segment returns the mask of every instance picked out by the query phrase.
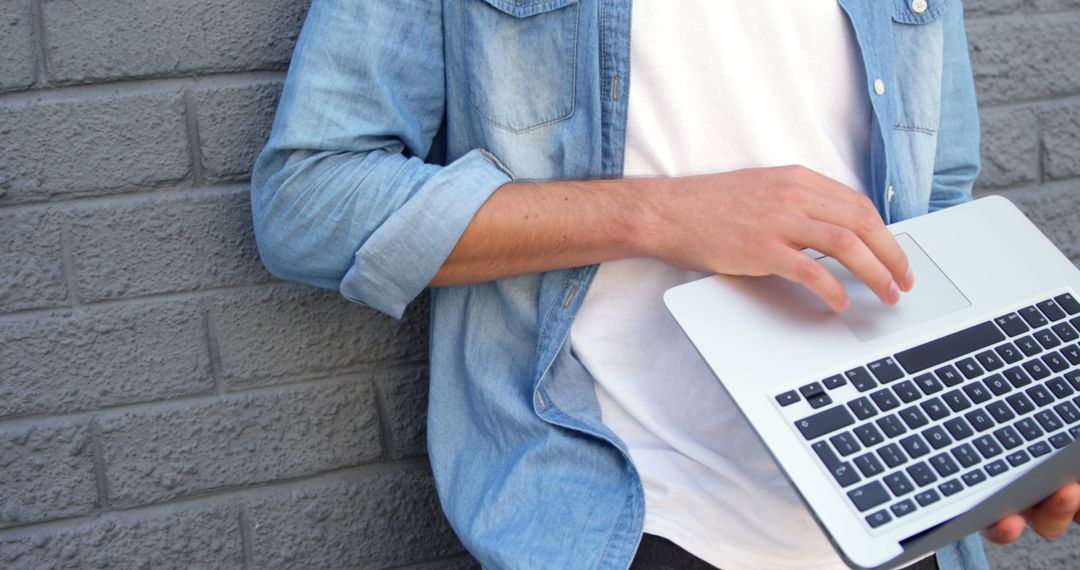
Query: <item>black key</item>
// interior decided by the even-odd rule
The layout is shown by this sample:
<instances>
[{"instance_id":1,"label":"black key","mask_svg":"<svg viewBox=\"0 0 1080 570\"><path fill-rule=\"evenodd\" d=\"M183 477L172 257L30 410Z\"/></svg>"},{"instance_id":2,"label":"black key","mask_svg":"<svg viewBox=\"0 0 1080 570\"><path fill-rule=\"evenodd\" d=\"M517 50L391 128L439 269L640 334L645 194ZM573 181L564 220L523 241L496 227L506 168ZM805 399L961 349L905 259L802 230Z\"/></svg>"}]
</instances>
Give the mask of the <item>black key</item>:
<instances>
[{"instance_id":1,"label":"black key","mask_svg":"<svg viewBox=\"0 0 1080 570\"><path fill-rule=\"evenodd\" d=\"M1035 418L1046 432L1051 432L1055 431L1063 426L1063 424L1056 414L1050 410L1045 410L1036 414Z\"/></svg>"},{"instance_id":2,"label":"black key","mask_svg":"<svg viewBox=\"0 0 1080 570\"><path fill-rule=\"evenodd\" d=\"M976 359L986 370L991 371L996 370L1004 366L1004 364L999 356L994 352L990 350L987 350L976 355Z\"/></svg>"},{"instance_id":3,"label":"black key","mask_svg":"<svg viewBox=\"0 0 1080 570\"><path fill-rule=\"evenodd\" d=\"M957 389L945 393L942 397L947 405L955 412L959 412L967 409L971 407L971 402L966 398L961 390Z\"/></svg>"},{"instance_id":4,"label":"black key","mask_svg":"<svg viewBox=\"0 0 1080 570\"><path fill-rule=\"evenodd\" d=\"M1021 393L1017 393L1007 397L1006 400L1017 414L1021 416L1026 415L1035 410L1035 406L1025 394Z\"/></svg>"},{"instance_id":5,"label":"black key","mask_svg":"<svg viewBox=\"0 0 1080 570\"><path fill-rule=\"evenodd\" d=\"M1010 363L1014 363L1024 358L1015 345L1011 343L1006 343L999 346L995 349L1005 362Z\"/></svg>"},{"instance_id":6,"label":"black key","mask_svg":"<svg viewBox=\"0 0 1080 570\"><path fill-rule=\"evenodd\" d=\"M900 407L900 402L894 395L890 389L885 388L870 394L871 399L875 402L881 411L886 411Z\"/></svg>"},{"instance_id":7,"label":"black key","mask_svg":"<svg viewBox=\"0 0 1080 570\"><path fill-rule=\"evenodd\" d=\"M1044 441L1040 441L1032 445L1027 448L1028 452L1034 457L1040 457L1049 453L1052 451L1052 447L1048 443Z\"/></svg>"},{"instance_id":8,"label":"black key","mask_svg":"<svg viewBox=\"0 0 1080 570\"><path fill-rule=\"evenodd\" d=\"M1001 395L1006 393L1012 389L1011 385L999 374L994 374L982 380L987 388L996 395Z\"/></svg>"},{"instance_id":9,"label":"black key","mask_svg":"<svg viewBox=\"0 0 1080 570\"><path fill-rule=\"evenodd\" d=\"M875 428L873 424L864 424L853 429L855 434L864 445L868 447L875 445L884 440L882 434Z\"/></svg>"},{"instance_id":10,"label":"black key","mask_svg":"<svg viewBox=\"0 0 1080 570\"><path fill-rule=\"evenodd\" d=\"M845 372L845 376L852 384L855 388L861 392L865 392L873 388L877 385L864 367L859 367Z\"/></svg>"},{"instance_id":11,"label":"black key","mask_svg":"<svg viewBox=\"0 0 1080 570\"><path fill-rule=\"evenodd\" d=\"M905 403L909 403L922 397L922 394L911 381L906 380L897 384L893 388L899 398Z\"/></svg>"},{"instance_id":12,"label":"black key","mask_svg":"<svg viewBox=\"0 0 1080 570\"><path fill-rule=\"evenodd\" d=\"M890 356L870 363L868 367L878 381L884 384L901 378L904 374Z\"/></svg>"},{"instance_id":13,"label":"black key","mask_svg":"<svg viewBox=\"0 0 1080 570\"><path fill-rule=\"evenodd\" d=\"M791 390L776 396L777 402L782 406L787 406L795 403L799 401L799 397L797 391Z\"/></svg>"},{"instance_id":14,"label":"black key","mask_svg":"<svg viewBox=\"0 0 1080 570\"><path fill-rule=\"evenodd\" d=\"M871 477L884 471L884 467L875 455L871 453L867 453L857 457L853 460L855 464L865 477Z\"/></svg>"},{"instance_id":15,"label":"black key","mask_svg":"<svg viewBox=\"0 0 1080 570\"><path fill-rule=\"evenodd\" d=\"M1062 432L1051 437L1049 441L1055 448L1060 449L1068 445L1072 442L1072 439L1068 433Z\"/></svg>"},{"instance_id":16,"label":"black key","mask_svg":"<svg viewBox=\"0 0 1080 570\"><path fill-rule=\"evenodd\" d=\"M1080 438L1080 426L1075 426L1068 428L1068 432L1070 436L1071 436L1075 439Z\"/></svg>"},{"instance_id":17,"label":"black key","mask_svg":"<svg viewBox=\"0 0 1080 570\"><path fill-rule=\"evenodd\" d=\"M1066 293L1054 298L1057 303L1064 309L1064 311L1070 315L1074 315L1080 312L1080 304L1070 293Z\"/></svg>"},{"instance_id":18,"label":"black key","mask_svg":"<svg viewBox=\"0 0 1080 570\"><path fill-rule=\"evenodd\" d=\"M940 484L938 488L944 496L950 496L963 490L963 485L956 479L951 479Z\"/></svg>"},{"instance_id":19,"label":"black key","mask_svg":"<svg viewBox=\"0 0 1080 570\"><path fill-rule=\"evenodd\" d=\"M1014 424L1014 426L1019 433L1029 442L1041 437L1044 433L1042 429L1041 429L1033 418L1023 418Z\"/></svg>"},{"instance_id":20,"label":"black key","mask_svg":"<svg viewBox=\"0 0 1080 570\"><path fill-rule=\"evenodd\" d=\"M1042 352L1042 348L1036 340L1031 336L1025 336L1015 340L1016 344L1023 353L1027 356L1032 356L1041 352Z\"/></svg>"},{"instance_id":21,"label":"black key","mask_svg":"<svg viewBox=\"0 0 1080 570\"><path fill-rule=\"evenodd\" d=\"M1048 390L1046 386L1040 385L1036 385L1026 390L1025 392L1033 401L1037 407L1042 407L1050 404L1054 402L1054 397L1050 390ZM1063 384L1067 386L1062 379Z\"/></svg>"},{"instance_id":22,"label":"black key","mask_svg":"<svg viewBox=\"0 0 1080 570\"><path fill-rule=\"evenodd\" d=\"M850 425L854 423L854 419L845 407L837 406L812 415L795 422L796 426L808 441Z\"/></svg>"},{"instance_id":23,"label":"black key","mask_svg":"<svg viewBox=\"0 0 1080 570\"><path fill-rule=\"evenodd\" d=\"M855 415L857 417L862 420L872 417L878 413L878 411L873 405L867 397L860 397L848 403L848 406Z\"/></svg>"},{"instance_id":24,"label":"black key","mask_svg":"<svg viewBox=\"0 0 1080 570\"><path fill-rule=\"evenodd\" d=\"M1066 424L1071 424L1080 421L1080 412L1072 402L1063 402L1053 407L1053 409Z\"/></svg>"},{"instance_id":25,"label":"black key","mask_svg":"<svg viewBox=\"0 0 1080 570\"><path fill-rule=\"evenodd\" d=\"M931 395L942 390L943 388L942 384L930 373L926 373L915 377L914 380L922 392L927 395Z\"/></svg>"},{"instance_id":26,"label":"black key","mask_svg":"<svg viewBox=\"0 0 1080 570\"><path fill-rule=\"evenodd\" d=\"M846 462L833 469L829 469L834 478L841 487L846 487L851 485L860 481L860 477L850 463Z\"/></svg>"},{"instance_id":27,"label":"black key","mask_svg":"<svg viewBox=\"0 0 1080 570\"><path fill-rule=\"evenodd\" d=\"M835 389L846 384L845 378L841 375L837 374L829 377L822 381L823 385L828 389Z\"/></svg>"},{"instance_id":28,"label":"black key","mask_svg":"<svg viewBox=\"0 0 1080 570\"><path fill-rule=\"evenodd\" d=\"M1039 359L1034 359L1022 364L1023 367L1033 379L1040 380L1048 377L1051 373L1050 369Z\"/></svg>"},{"instance_id":29,"label":"black key","mask_svg":"<svg viewBox=\"0 0 1080 570\"><path fill-rule=\"evenodd\" d=\"M1070 324L1064 322L1053 325L1051 328L1056 335L1064 343L1074 342L1080 335Z\"/></svg>"},{"instance_id":30,"label":"black key","mask_svg":"<svg viewBox=\"0 0 1080 570\"><path fill-rule=\"evenodd\" d=\"M891 521L892 518L885 509L883 509L866 516L866 521L871 528L876 528Z\"/></svg>"},{"instance_id":31,"label":"black key","mask_svg":"<svg viewBox=\"0 0 1080 570\"><path fill-rule=\"evenodd\" d=\"M1007 471L1008 467L1004 460L999 459L988 464L983 468L986 470L987 474L993 477L1001 474Z\"/></svg>"},{"instance_id":32,"label":"black key","mask_svg":"<svg viewBox=\"0 0 1080 570\"><path fill-rule=\"evenodd\" d=\"M939 420L949 415L949 412L944 403L941 399L936 397L921 403L922 409L926 412L929 417L934 420Z\"/></svg>"},{"instance_id":33,"label":"black key","mask_svg":"<svg viewBox=\"0 0 1080 570\"><path fill-rule=\"evenodd\" d=\"M995 319L995 323L1007 334L1011 337L1025 332L1029 330L1029 328L1025 322L1015 313L1012 313Z\"/></svg>"},{"instance_id":34,"label":"black key","mask_svg":"<svg viewBox=\"0 0 1080 570\"><path fill-rule=\"evenodd\" d=\"M800 387L799 391L804 397L808 399L813 396L824 394L825 390L820 382L813 382L804 386Z\"/></svg>"},{"instance_id":35,"label":"black key","mask_svg":"<svg viewBox=\"0 0 1080 570\"><path fill-rule=\"evenodd\" d=\"M967 354L980 350L1005 339L1004 334L991 322L985 322L896 354L896 359L908 373L914 373L922 371Z\"/></svg>"},{"instance_id":36,"label":"black key","mask_svg":"<svg viewBox=\"0 0 1080 570\"><path fill-rule=\"evenodd\" d=\"M996 424L986 411L981 409L977 409L964 415L967 420L973 427L976 431L981 432L986 431Z\"/></svg>"},{"instance_id":37,"label":"black key","mask_svg":"<svg viewBox=\"0 0 1080 570\"><path fill-rule=\"evenodd\" d=\"M946 453L941 453L931 458L930 463L940 476L944 477L950 475L959 471L959 468L952 458Z\"/></svg>"},{"instance_id":38,"label":"black key","mask_svg":"<svg viewBox=\"0 0 1080 570\"><path fill-rule=\"evenodd\" d=\"M1013 367L1005 370L1002 373L1009 381L1013 387L1019 388L1031 383L1031 379L1027 375L1020 367Z\"/></svg>"},{"instance_id":39,"label":"black key","mask_svg":"<svg viewBox=\"0 0 1080 570\"><path fill-rule=\"evenodd\" d=\"M832 403L832 399L827 393L821 393L807 398L807 402L809 403L812 408L816 409L821 408L828 405Z\"/></svg>"},{"instance_id":40,"label":"black key","mask_svg":"<svg viewBox=\"0 0 1080 570\"><path fill-rule=\"evenodd\" d=\"M928 420L924 414L920 411L919 407L913 405L901 410L898 414L904 421L910 429L917 429L927 424Z\"/></svg>"},{"instance_id":41,"label":"black key","mask_svg":"<svg viewBox=\"0 0 1080 570\"><path fill-rule=\"evenodd\" d=\"M1004 423L1010 421L1015 418L1015 415L1010 407L1004 401L995 401L987 405L986 408L998 423Z\"/></svg>"},{"instance_id":42,"label":"black key","mask_svg":"<svg viewBox=\"0 0 1080 570\"><path fill-rule=\"evenodd\" d=\"M982 482L986 480L986 475L980 470L974 470L963 475L962 478L965 484L966 484L970 487Z\"/></svg>"},{"instance_id":43,"label":"black key","mask_svg":"<svg viewBox=\"0 0 1080 570\"><path fill-rule=\"evenodd\" d=\"M903 464L908 460L898 445L893 442L878 449L878 454L888 467L893 468Z\"/></svg>"},{"instance_id":44,"label":"black key","mask_svg":"<svg viewBox=\"0 0 1080 570\"><path fill-rule=\"evenodd\" d=\"M962 359L956 363L960 371L967 379L971 379L981 375L985 372L983 370L979 365L974 358L968 358Z\"/></svg>"},{"instance_id":45,"label":"black key","mask_svg":"<svg viewBox=\"0 0 1080 570\"><path fill-rule=\"evenodd\" d=\"M1072 395L1075 391L1073 387L1062 377L1057 377L1047 381L1045 384L1054 394L1058 398L1063 399Z\"/></svg>"},{"instance_id":46,"label":"black key","mask_svg":"<svg viewBox=\"0 0 1080 570\"><path fill-rule=\"evenodd\" d=\"M1018 312L1027 324L1033 328L1037 328L1047 324L1047 320L1039 310L1034 306L1030 306L1019 310Z\"/></svg>"},{"instance_id":47,"label":"black key","mask_svg":"<svg viewBox=\"0 0 1080 570\"><path fill-rule=\"evenodd\" d=\"M844 432L836 435L830 438L830 441L841 455L845 457L861 450L861 447L852 434L848 432Z\"/></svg>"},{"instance_id":48,"label":"black key","mask_svg":"<svg viewBox=\"0 0 1080 570\"><path fill-rule=\"evenodd\" d=\"M885 476L883 480L895 496L899 497L914 490L914 487L909 479L902 472L898 472Z\"/></svg>"},{"instance_id":49,"label":"black key","mask_svg":"<svg viewBox=\"0 0 1080 570\"><path fill-rule=\"evenodd\" d=\"M974 448L968 444L964 444L952 450L953 454L963 467L969 467L983 461L976 453Z\"/></svg>"},{"instance_id":50,"label":"black key","mask_svg":"<svg viewBox=\"0 0 1080 570\"><path fill-rule=\"evenodd\" d=\"M940 497L937 492L932 489L928 489L916 494L915 499L919 504L919 505L924 507L938 501Z\"/></svg>"},{"instance_id":51,"label":"black key","mask_svg":"<svg viewBox=\"0 0 1080 570\"><path fill-rule=\"evenodd\" d=\"M1067 372L1064 376L1069 382L1076 390L1080 390L1080 370L1072 370L1074 371Z\"/></svg>"},{"instance_id":52,"label":"black key","mask_svg":"<svg viewBox=\"0 0 1080 570\"><path fill-rule=\"evenodd\" d=\"M1080 344L1074 344L1064 348L1059 352L1073 365L1080 365Z\"/></svg>"},{"instance_id":53,"label":"black key","mask_svg":"<svg viewBox=\"0 0 1080 570\"><path fill-rule=\"evenodd\" d=\"M877 420L877 425L887 437L894 438L906 432L907 430L897 416L894 414L892 415L886 416Z\"/></svg>"},{"instance_id":54,"label":"black key","mask_svg":"<svg viewBox=\"0 0 1080 570\"><path fill-rule=\"evenodd\" d=\"M824 465L830 470L840 465L842 462L826 441L820 441L813 444L812 447Z\"/></svg>"},{"instance_id":55,"label":"black key","mask_svg":"<svg viewBox=\"0 0 1080 570\"><path fill-rule=\"evenodd\" d=\"M942 382L946 386L954 386L963 381L963 379L958 371L952 365L948 365L935 370L935 374Z\"/></svg>"},{"instance_id":56,"label":"black key","mask_svg":"<svg viewBox=\"0 0 1080 570\"><path fill-rule=\"evenodd\" d=\"M895 504L890 507L890 509L897 518L910 514L916 510L915 504L909 499Z\"/></svg>"},{"instance_id":57,"label":"black key","mask_svg":"<svg viewBox=\"0 0 1080 570\"><path fill-rule=\"evenodd\" d=\"M1026 463L1030 460L1030 456L1023 450L1019 450L1014 453L1007 455L1006 459L1011 466L1015 467L1022 464Z\"/></svg>"},{"instance_id":58,"label":"black key","mask_svg":"<svg viewBox=\"0 0 1080 570\"><path fill-rule=\"evenodd\" d=\"M900 440L900 444L912 459L920 457L929 453L930 449L925 442L919 435L914 434Z\"/></svg>"},{"instance_id":59,"label":"black key","mask_svg":"<svg viewBox=\"0 0 1080 570\"><path fill-rule=\"evenodd\" d=\"M1003 452L995 439L989 435L985 435L975 439L974 442L976 448L977 448L984 458L989 459Z\"/></svg>"},{"instance_id":60,"label":"black key","mask_svg":"<svg viewBox=\"0 0 1080 570\"><path fill-rule=\"evenodd\" d=\"M1070 367L1069 364L1063 356L1055 352L1042 356L1043 363L1052 371L1056 373L1060 373Z\"/></svg>"},{"instance_id":61,"label":"black key","mask_svg":"<svg viewBox=\"0 0 1080 570\"><path fill-rule=\"evenodd\" d=\"M980 404L988 400L992 397L990 392L983 384L976 382L964 385L963 389L969 398L976 404Z\"/></svg>"},{"instance_id":62,"label":"black key","mask_svg":"<svg viewBox=\"0 0 1080 570\"><path fill-rule=\"evenodd\" d=\"M1023 444L1023 440L1012 426L1005 426L993 432L994 436L1001 442L1005 449L1010 450L1018 447Z\"/></svg>"},{"instance_id":63,"label":"black key","mask_svg":"<svg viewBox=\"0 0 1080 570\"><path fill-rule=\"evenodd\" d=\"M890 496L882 484L878 481L874 481L847 492L847 494L852 502L861 513L889 500Z\"/></svg>"},{"instance_id":64,"label":"black key","mask_svg":"<svg viewBox=\"0 0 1080 570\"><path fill-rule=\"evenodd\" d=\"M940 449L952 443L952 440L941 426L933 426L921 432L926 441L935 449Z\"/></svg>"},{"instance_id":65,"label":"black key","mask_svg":"<svg viewBox=\"0 0 1080 570\"><path fill-rule=\"evenodd\" d=\"M1046 318L1052 321L1057 321L1066 317L1066 313L1057 304L1054 300L1050 299L1036 304L1037 306Z\"/></svg>"},{"instance_id":66,"label":"black key","mask_svg":"<svg viewBox=\"0 0 1080 570\"><path fill-rule=\"evenodd\" d=\"M974 432L970 425L961 417L956 417L945 422L945 427L955 440L962 440L973 435Z\"/></svg>"},{"instance_id":67,"label":"black key","mask_svg":"<svg viewBox=\"0 0 1080 570\"><path fill-rule=\"evenodd\" d=\"M936 481L937 477L927 463L923 462L920 462L906 468L908 474L917 486L926 486Z\"/></svg>"}]
</instances>

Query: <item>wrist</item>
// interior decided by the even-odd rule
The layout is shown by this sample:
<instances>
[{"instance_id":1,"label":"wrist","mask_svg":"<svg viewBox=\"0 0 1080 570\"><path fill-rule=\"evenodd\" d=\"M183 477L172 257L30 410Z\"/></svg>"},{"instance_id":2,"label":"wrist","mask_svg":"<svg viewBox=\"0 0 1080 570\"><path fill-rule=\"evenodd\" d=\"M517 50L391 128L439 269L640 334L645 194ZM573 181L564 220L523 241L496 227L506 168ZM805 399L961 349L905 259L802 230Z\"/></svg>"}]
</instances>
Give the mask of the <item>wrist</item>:
<instances>
[{"instance_id":1,"label":"wrist","mask_svg":"<svg viewBox=\"0 0 1080 570\"><path fill-rule=\"evenodd\" d=\"M625 243L630 257L646 257L661 258L664 250L665 221L668 217L665 213L671 194L672 178L662 178L658 177L625 179L627 192L621 201L623 208L623 218L625 222Z\"/></svg>"}]
</instances>

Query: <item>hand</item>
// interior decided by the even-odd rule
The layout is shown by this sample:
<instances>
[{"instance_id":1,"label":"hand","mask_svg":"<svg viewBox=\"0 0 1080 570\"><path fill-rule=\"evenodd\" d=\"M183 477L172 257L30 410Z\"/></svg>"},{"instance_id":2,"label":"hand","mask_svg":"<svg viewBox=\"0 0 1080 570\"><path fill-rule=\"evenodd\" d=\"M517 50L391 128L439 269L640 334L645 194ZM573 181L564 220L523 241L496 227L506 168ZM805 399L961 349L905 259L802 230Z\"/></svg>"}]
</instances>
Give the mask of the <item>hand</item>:
<instances>
[{"instance_id":1,"label":"hand","mask_svg":"<svg viewBox=\"0 0 1080 570\"><path fill-rule=\"evenodd\" d=\"M1000 544L1009 544L1019 539L1026 526L1030 523L1035 532L1047 540L1059 537L1066 533L1072 522L1080 522L1080 483L1073 483L1065 486L1043 501L1019 514L1008 516L983 531L984 536L991 541Z\"/></svg>"},{"instance_id":2,"label":"hand","mask_svg":"<svg viewBox=\"0 0 1080 570\"><path fill-rule=\"evenodd\" d=\"M797 166L785 166L664 180L664 191L651 194L657 199L649 208L658 215L642 249L645 253L682 268L711 273L757 276L775 274L806 286L838 312L847 309L848 299L841 283L819 263L798 252L809 247L837 259L866 284L888 305L898 303L901 291L909 291L915 283L905 254L884 224L868 197L812 170Z\"/></svg>"}]
</instances>

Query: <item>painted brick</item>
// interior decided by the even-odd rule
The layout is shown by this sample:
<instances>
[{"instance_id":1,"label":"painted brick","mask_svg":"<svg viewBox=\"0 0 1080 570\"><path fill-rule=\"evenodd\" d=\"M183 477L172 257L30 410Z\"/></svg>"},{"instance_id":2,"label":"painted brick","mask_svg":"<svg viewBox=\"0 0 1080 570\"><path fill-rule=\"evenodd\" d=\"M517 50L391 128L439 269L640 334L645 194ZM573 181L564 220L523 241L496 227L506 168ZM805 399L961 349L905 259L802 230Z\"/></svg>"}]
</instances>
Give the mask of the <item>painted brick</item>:
<instances>
[{"instance_id":1,"label":"painted brick","mask_svg":"<svg viewBox=\"0 0 1080 570\"><path fill-rule=\"evenodd\" d=\"M1074 9L1080 8L1080 0L1026 0L1026 4L1030 5L1033 9L1043 11L1050 11Z\"/></svg>"},{"instance_id":2,"label":"painted brick","mask_svg":"<svg viewBox=\"0 0 1080 570\"><path fill-rule=\"evenodd\" d=\"M1057 179L1080 177L1080 104L1054 106L1041 112L1039 118L1041 141L1043 171L1046 178Z\"/></svg>"},{"instance_id":3,"label":"painted brick","mask_svg":"<svg viewBox=\"0 0 1080 570\"><path fill-rule=\"evenodd\" d=\"M234 179L249 179L256 157L268 138L282 86L280 82L271 82L199 92L195 96L196 100L201 157L205 176L211 180Z\"/></svg>"},{"instance_id":4,"label":"painted brick","mask_svg":"<svg viewBox=\"0 0 1080 570\"><path fill-rule=\"evenodd\" d=\"M1000 194L1012 200L1047 236L1058 247L1076 264L1080 265L1080 179L1063 183L1008 191Z\"/></svg>"},{"instance_id":5,"label":"painted brick","mask_svg":"<svg viewBox=\"0 0 1080 570\"><path fill-rule=\"evenodd\" d=\"M200 508L168 508L146 513L130 513L107 515L85 523L37 532L29 536L6 538L0 533L0 565L10 568L77 570L92 568L116 568L146 570L185 569L191 568L232 570L243 567L242 543L237 506L214 505Z\"/></svg>"},{"instance_id":6,"label":"painted brick","mask_svg":"<svg viewBox=\"0 0 1080 570\"><path fill-rule=\"evenodd\" d=\"M1025 531L1020 540L1010 545L997 545L985 540L986 554L991 568L1001 569L1048 570L1062 570L1076 568L1080 557L1080 532L1074 525L1067 534L1053 541L1043 539L1029 529Z\"/></svg>"},{"instance_id":7,"label":"painted brick","mask_svg":"<svg viewBox=\"0 0 1080 570\"><path fill-rule=\"evenodd\" d=\"M251 524L251 548L254 568L294 569L319 568L324 569L377 568L442 557L462 552L461 546L441 513L433 484L427 471L412 468L388 468L377 473L353 475L331 483L310 486L253 500L246 508Z\"/></svg>"},{"instance_id":8,"label":"painted brick","mask_svg":"<svg viewBox=\"0 0 1080 570\"><path fill-rule=\"evenodd\" d=\"M192 72L283 68L289 59L307 7L306 0L190 0L179 2L164 0L120 0L98 1L44 0L43 9L51 78L60 81L83 81L129 77L188 74Z\"/></svg>"},{"instance_id":9,"label":"painted brick","mask_svg":"<svg viewBox=\"0 0 1080 570\"><path fill-rule=\"evenodd\" d=\"M30 212L17 215L0 215L0 312L58 306L67 300L67 292L63 274L63 258L60 236L60 227L55 216L50 214Z\"/></svg>"},{"instance_id":10,"label":"painted brick","mask_svg":"<svg viewBox=\"0 0 1080 570\"><path fill-rule=\"evenodd\" d=\"M39 413L61 413L203 392L211 388L212 384L204 322L197 305L190 302L145 304L71 311L33 318L11 319L0 323L0 418Z\"/></svg>"},{"instance_id":11,"label":"painted brick","mask_svg":"<svg viewBox=\"0 0 1080 570\"><path fill-rule=\"evenodd\" d=\"M0 0L0 54L4 54L0 59L0 92L27 87L35 81L36 75L32 40L29 2L25 0Z\"/></svg>"},{"instance_id":12,"label":"painted brick","mask_svg":"<svg viewBox=\"0 0 1080 570\"><path fill-rule=\"evenodd\" d=\"M391 375L378 379L378 384L385 406L387 428L391 438L391 456L396 459L426 454L426 420L428 385L426 370Z\"/></svg>"},{"instance_id":13,"label":"painted brick","mask_svg":"<svg viewBox=\"0 0 1080 570\"><path fill-rule=\"evenodd\" d=\"M480 564L470 556L464 555L457 557L409 566L409 568L417 570L481 570Z\"/></svg>"},{"instance_id":14,"label":"painted brick","mask_svg":"<svg viewBox=\"0 0 1080 570\"><path fill-rule=\"evenodd\" d=\"M152 409L110 414L100 420L106 479L112 505L135 506L213 490L298 477L368 462L382 455L373 389L368 381L346 380L218 398L213 401L156 406Z\"/></svg>"},{"instance_id":15,"label":"painted brick","mask_svg":"<svg viewBox=\"0 0 1080 570\"><path fill-rule=\"evenodd\" d=\"M225 195L175 198L171 196L142 201L131 205L96 207L77 211L71 216L72 254L81 299L90 301L225 286L266 282L273 279L259 260L252 229L249 194L245 190Z\"/></svg>"},{"instance_id":16,"label":"painted brick","mask_svg":"<svg viewBox=\"0 0 1080 570\"><path fill-rule=\"evenodd\" d=\"M17 525L70 516L89 514L98 506L98 499L95 479L92 440L88 426L46 420L29 427L0 429L0 527Z\"/></svg>"},{"instance_id":17,"label":"painted brick","mask_svg":"<svg viewBox=\"0 0 1080 570\"><path fill-rule=\"evenodd\" d=\"M1038 133L1035 114L1031 109L1011 110L1001 110L989 109L981 113L981 151L983 168L977 181L978 188L999 188L1031 183L1038 180Z\"/></svg>"},{"instance_id":18,"label":"painted brick","mask_svg":"<svg viewBox=\"0 0 1080 570\"><path fill-rule=\"evenodd\" d=\"M220 295L213 304L212 312L221 361L222 377L230 388L279 382L281 378L318 374L351 369L375 361L418 361L427 355L427 302L415 303L400 322L345 300L335 292L290 285L262 290Z\"/></svg>"},{"instance_id":19,"label":"painted brick","mask_svg":"<svg viewBox=\"0 0 1080 570\"><path fill-rule=\"evenodd\" d=\"M1020 101L1068 95L1080 92L1080 42L1075 40L1080 34L1080 12L1042 15L1020 18L999 18L979 19L968 23L969 43L978 95L981 103L988 104Z\"/></svg>"},{"instance_id":20,"label":"painted brick","mask_svg":"<svg viewBox=\"0 0 1080 570\"><path fill-rule=\"evenodd\" d=\"M992 14L998 14L1009 13L1017 11L1025 4L1025 0L968 0L964 2L964 8L965 14L970 16Z\"/></svg>"},{"instance_id":21,"label":"painted brick","mask_svg":"<svg viewBox=\"0 0 1080 570\"><path fill-rule=\"evenodd\" d=\"M171 93L131 96L70 102L0 105L0 204L48 199L56 196L106 193L151 186L181 179L188 175L190 163L183 106L179 95Z\"/></svg>"}]
</instances>

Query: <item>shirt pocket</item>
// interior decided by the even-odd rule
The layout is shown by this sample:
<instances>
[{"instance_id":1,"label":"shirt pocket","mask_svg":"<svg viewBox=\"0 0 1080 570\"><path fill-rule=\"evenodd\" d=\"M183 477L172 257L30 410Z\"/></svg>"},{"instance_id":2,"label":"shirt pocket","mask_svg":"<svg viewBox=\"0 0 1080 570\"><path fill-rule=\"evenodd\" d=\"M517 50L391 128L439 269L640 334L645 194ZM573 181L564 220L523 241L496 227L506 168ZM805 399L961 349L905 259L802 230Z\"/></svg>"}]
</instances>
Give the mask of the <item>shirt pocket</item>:
<instances>
[{"instance_id":1,"label":"shirt pocket","mask_svg":"<svg viewBox=\"0 0 1080 570\"><path fill-rule=\"evenodd\" d=\"M893 94L896 111L894 128L898 130L929 135L935 134L939 125L943 52L943 23L940 17L952 0L894 0L892 11L894 38L894 66L896 78Z\"/></svg>"},{"instance_id":2,"label":"shirt pocket","mask_svg":"<svg viewBox=\"0 0 1080 570\"><path fill-rule=\"evenodd\" d=\"M513 132L527 131L566 119L572 115L575 107L576 69L579 17L579 4L577 0L464 0L462 17L466 72L470 102L485 121Z\"/></svg>"}]
</instances>

